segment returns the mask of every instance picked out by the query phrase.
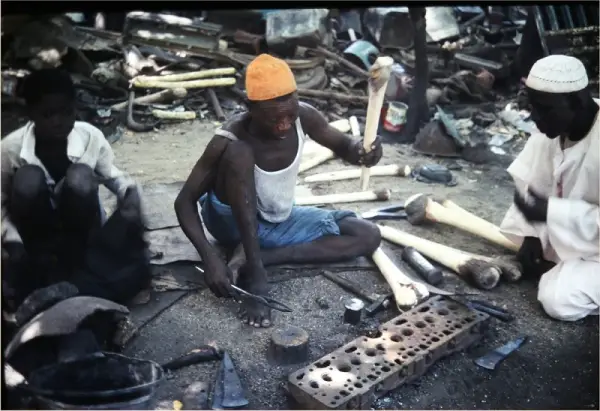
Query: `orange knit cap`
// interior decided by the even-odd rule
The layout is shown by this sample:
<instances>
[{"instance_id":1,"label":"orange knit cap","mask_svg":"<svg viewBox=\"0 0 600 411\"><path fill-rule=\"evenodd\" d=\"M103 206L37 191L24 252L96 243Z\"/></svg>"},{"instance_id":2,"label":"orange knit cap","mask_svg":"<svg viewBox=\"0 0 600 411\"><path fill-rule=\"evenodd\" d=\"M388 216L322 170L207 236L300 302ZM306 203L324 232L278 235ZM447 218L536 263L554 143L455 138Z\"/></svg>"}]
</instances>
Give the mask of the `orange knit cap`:
<instances>
[{"instance_id":1,"label":"orange knit cap","mask_svg":"<svg viewBox=\"0 0 600 411\"><path fill-rule=\"evenodd\" d=\"M288 64L284 61L267 54L261 54L254 59L247 67L245 81L247 96L250 101L265 101L287 95L297 90L296 82L293 74Z\"/></svg>"}]
</instances>

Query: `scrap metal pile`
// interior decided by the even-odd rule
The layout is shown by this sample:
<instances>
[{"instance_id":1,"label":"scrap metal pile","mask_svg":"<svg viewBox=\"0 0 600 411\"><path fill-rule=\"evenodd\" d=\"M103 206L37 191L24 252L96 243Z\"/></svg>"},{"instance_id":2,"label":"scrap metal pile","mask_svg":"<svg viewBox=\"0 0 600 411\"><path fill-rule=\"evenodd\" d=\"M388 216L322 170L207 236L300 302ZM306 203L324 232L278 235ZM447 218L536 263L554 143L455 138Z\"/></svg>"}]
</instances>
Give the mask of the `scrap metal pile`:
<instances>
[{"instance_id":1,"label":"scrap metal pile","mask_svg":"<svg viewBox=\"0 0 600 411\"><path fill-rule=\"evenodd\" d=\"M536 59L546 54L566 53L579 57L587 64L594 89L598 87L598 7L578 4L573 6L497 7L428 7L412 14L408 7L373 8L361 10L243 10L188 13L189 17L166 13L131 12L121 16L96 16L95 21L78 14L58 15L44 20L17 16L3 16L3 41L2 72L2 96L5 109L11 103L22 104L19 93L20 81L28 71L60 66L70 71L77 86L80 119L99 126L111 142L119 139L125 128L138 132L153 130L165 124L199 118L221 122L244 108L244 67L258 54L266 52L286 59L296 76L299 95L326 113L330 121L356 116L362 125L366 118L368 71L379 55L391 56L395 62L386 92L380 133L398 143L413 143L416 151L432 155L469 158L467 148L483 144L492 147L496 153L504 155L507 142L518 136L526 136L533 127L523 106L509 105L519 91L520 81ZM6 121L3 136L11 130Z\"/></svg>"}]
</instances>

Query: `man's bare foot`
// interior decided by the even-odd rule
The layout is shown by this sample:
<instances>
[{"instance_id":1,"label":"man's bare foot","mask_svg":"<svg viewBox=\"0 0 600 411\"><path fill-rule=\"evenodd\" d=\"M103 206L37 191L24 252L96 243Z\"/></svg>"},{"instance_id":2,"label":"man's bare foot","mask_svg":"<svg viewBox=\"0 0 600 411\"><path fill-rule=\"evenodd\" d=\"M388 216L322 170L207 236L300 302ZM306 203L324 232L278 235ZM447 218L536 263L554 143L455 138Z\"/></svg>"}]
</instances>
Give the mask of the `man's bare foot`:
<instances>
[{"instance_id":1,"label":"man's bare foot","mask_svg":"<svg viewBox=\"0 0 600 411\"><path fill-rule=\"evenodd\" d=\"M248 299L243 299L240 307L239 316L243 323L259 328L261 327L266 328L270 327L272 325L271 320L271 309L255 301Z\"/></svg>"},{"instance_id":2,"label":"man's bare foot","mask_svg":"<svg viewBox=\"0 0 600 411\"><path fill-rule=\"evenodd\" d=\"M242 301L239 315L243 322L255 327L269 327L272 325L271 318L271 309L258 302L248 298L242 297ZM250 272L246 266L242 265L239 269L240 277L239 286L243 289L253 294L264 296L268 294L269 289L264 272L259 276Z\"/></svg>"},{"instance_id":3,"label":"man's bare foot","mask_svg":"<svg viewBox=\"0 0 600 411\"><path fill-rule=\"evenodd\" d=\"M245 264L246 260L244 249L241 242L234 250L228 263L228 267L232 273L233 277L233 283L236 285L239 277L239 271L241 267Z\"/></svg>"}]
</instances>

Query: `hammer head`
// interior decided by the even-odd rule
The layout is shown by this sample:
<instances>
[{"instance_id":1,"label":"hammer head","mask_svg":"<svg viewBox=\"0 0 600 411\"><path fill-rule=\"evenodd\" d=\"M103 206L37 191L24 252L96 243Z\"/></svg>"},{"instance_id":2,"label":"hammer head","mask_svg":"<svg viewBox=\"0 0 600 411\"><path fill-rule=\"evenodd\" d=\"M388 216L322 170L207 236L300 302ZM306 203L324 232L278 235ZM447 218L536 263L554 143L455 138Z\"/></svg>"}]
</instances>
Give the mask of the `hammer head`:
<instances>
[{"instance_id":1,"label":"hammer head","mask_svg":"<svg viewBox=\"0 0 600 411\"><path fill-rule=\"evenodd\" d=\"M389 307L393 298L393 292L388 294L382 295L375 301L365 308L366 315L369 317L373 316L379 312Z\"/></svg>"}]
</instances>

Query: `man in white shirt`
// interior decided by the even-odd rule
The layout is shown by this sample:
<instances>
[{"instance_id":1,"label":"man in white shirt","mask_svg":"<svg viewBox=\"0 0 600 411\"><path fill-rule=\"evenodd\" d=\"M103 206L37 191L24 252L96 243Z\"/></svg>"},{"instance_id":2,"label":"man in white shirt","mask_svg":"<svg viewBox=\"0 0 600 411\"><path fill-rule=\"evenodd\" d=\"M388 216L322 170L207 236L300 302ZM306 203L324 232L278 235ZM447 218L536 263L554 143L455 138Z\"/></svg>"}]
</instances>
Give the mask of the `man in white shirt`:
<instances>
[{"instance_id":1,"label":"man in white shirt","mask_svg":"<svg viewBox=\"0 0 600 411\"><path fill-rule=\"evenodd\" d=\"M140 198L135 183L115 166L113 151L100 130L88 123L76 121L75 100L75 88L69 73L56 69L44 69L33 73L24 80L23 91L30 122L7 136L1 141L1 207L4 280L11 284L7 288L23 298L30 292L56 280L48 278L49 272L68 272L81 266L90 232L102 224L103 214L98 195L98 181L118 195L121 211L137 217L140 213ZM22 275L25 266L36 275Z\"/></svg>"},{"instance_id":2,"label":"man in white shirt","mask_svg":"<svg viewBox=\"0 0 600 411\"><path fill-rule=\"evenodd\" d=\"M516 190L514 200L501 225L505 235L521 246L518 256L526 274L540 274L538 298L547 314L554 318L567 321L575 321L590 315L597 315L600 301L599 188L600 127L598 100L593 99L588 89L588 79L584 65L576 58L560 55L552 55L539 60L533 65L526 82L527 92L533 120L541 133L532 135L519 155L508 170L515 182Z\"/></svg>"}]
</instances>

